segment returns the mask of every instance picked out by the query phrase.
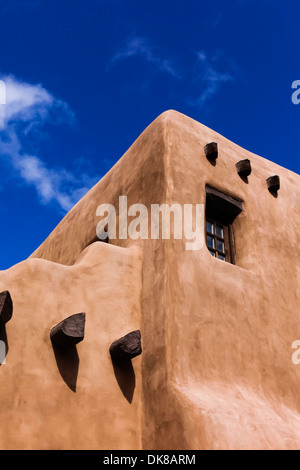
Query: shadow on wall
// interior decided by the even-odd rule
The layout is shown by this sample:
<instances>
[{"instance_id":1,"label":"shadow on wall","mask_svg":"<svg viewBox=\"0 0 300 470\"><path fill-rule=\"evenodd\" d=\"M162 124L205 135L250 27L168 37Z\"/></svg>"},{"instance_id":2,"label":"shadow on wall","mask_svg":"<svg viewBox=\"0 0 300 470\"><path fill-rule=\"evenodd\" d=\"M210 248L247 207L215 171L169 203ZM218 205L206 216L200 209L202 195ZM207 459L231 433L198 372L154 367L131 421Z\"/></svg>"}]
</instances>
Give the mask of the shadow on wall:
<instances>
[{"instance_id":1,"label":"shadow on wall","mask_svg":"<svg viewBox=\"0 0 300 470\"><path fill-rule=\"evenodd\" d=\"M79 358L76 345L70 346L67 348L63 348L52 344L54 355L58 369L62 378L68 387L75 393L76 389L79 366ZM130 404L132 402L135 388L135 375L131 360L120 362L112 359L113 370L118 384L123 395Z\"/></svg>"},{"instance_id":2,"label":"shadow on wall","mask_svg":"<svg viewBox=\"0 0 300 470\"><path fill-rule=\"evenodd\" d=\"M79 364L79 358L76 345L70 346L67 348L62 348L53 344L52 345L58 369L62 378L69 388L75 393L76 391L76 387L78 374Z\"/></svg>"},{"instance_id":3,"label":"shadow on wall","mask_svg":"<svg viewBox=\"0 0 300 470\"><path fill-rule=\"evenodd\" d=\"M142 353L141 338L140 330L135 330L120 338L111 343L109 350L113 366L115 376L119 386L124 396L129 403L132 402L135 386L135 375L131 360Z\"/></svg>"},{"instance_id":4,"label":"shadow on wall","mask_svg":"<svg viewBox=\"0 0 300 470\"><path fill-rule=\"evenodd\" d=\"M244 183L249 184L248 176L247 175L239 174L239 176Z\"/></svg>"},{"instance_id":5,"label":"shadow on wall","mask_svg":"<svg viewBox=\"0 0 300 470\"><path fill-rule=\"evenodd\" d=\"M131 360L129 360L122 362L112 359L112 362L115 376L119 386L124 396L129 403L132 403L133 397L135 386L135 375Z\"/></svg>"},{"instance_id":6,"label":"shadow on wall","mask_svg":"<svg viewBox=\"0 0 300 470\"><path fill-rule=\"evenodd\" d=\"M58 369L64 381L73 392L76 392L76 388L79 364L79 359L76 345L84 339L85 323L86 314L82 312L71 315L63 320L51 329L50 333L50 337Z\"/></svg>"}]
</instances>

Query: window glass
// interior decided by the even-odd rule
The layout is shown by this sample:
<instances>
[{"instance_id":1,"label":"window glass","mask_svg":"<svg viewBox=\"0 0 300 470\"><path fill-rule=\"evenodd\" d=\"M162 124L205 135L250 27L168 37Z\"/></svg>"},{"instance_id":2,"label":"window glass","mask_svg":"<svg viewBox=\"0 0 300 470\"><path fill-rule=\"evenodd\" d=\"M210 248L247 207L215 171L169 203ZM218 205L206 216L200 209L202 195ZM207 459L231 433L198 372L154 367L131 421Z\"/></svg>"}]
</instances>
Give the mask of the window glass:
<instances>
[{"instance_id":1,"label":"window glass","mask_svg":"<svg viewBox=\"0 0 300 470\"><path fill-rule=\"evenodd\" d=\"M216 225L216 235L221 238L224 238L224 232L223 227L217 224Z\"/></svg>"},{"instance_id":2,"label":"window glass","mask_svg":"<svg viewBox=\"0 0 300 470\"><path fill-rule=\"evenodd\" d=\"M224 242L219 240L217 240L217 250L221 252L221 253L225 253Z\"/></svg>"},{"instance_id":3,"label":"window glass","mask_svg":"<svg viewBox=\"0 0 300 470\"><path fill-rule=\"evenodd\" d=\"M214 234L214 224L212 222L208 221L206 221L206 228L207 232L208 232L212 234Z\"/></svg>"},{"instance_id":4,"label":"window glass","mask_svg":"<svg viewBox=\"0 0 300 470\"><path fill-rule=\"evenodd\" d=\"M215 242L214 238L208 235L207 238L207 244L209 248L213 248L214 250L215 246Z\"/></svg>"}]
</instances>

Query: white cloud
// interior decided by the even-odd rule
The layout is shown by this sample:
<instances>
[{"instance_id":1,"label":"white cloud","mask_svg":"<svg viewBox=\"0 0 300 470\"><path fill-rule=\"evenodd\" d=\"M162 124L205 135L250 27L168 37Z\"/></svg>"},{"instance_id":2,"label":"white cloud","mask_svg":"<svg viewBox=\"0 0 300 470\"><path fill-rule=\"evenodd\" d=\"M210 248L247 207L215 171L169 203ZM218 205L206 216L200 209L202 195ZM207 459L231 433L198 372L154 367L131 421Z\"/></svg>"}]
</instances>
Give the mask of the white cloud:
<instances>
[{"instance_id":1,"label":"white cloud","mask_svg":"<svg viewBox=\"0 0 300 470\"><path fill-rule=\"evenodd\" d=\"M219 65L220 57L218 54L214 55L210 60L204 51L198 51L197 54L197 61L198 69L197 78L199 81L201 89L201 93L195 101L195 105L199 105L202 106L206 101L214 96L219 90L222 85L227 82L234 80L234 76L231 70L229 73L228 71L224 72L219 71Z\"/></svg>"},{"instance_id":2,"label":"white cloud","mask_svg":"<svg viewBox=\"0 0 300 470\"><path fill-rule=\"evenodd\" d=\"M135 56L139 56L149 63L154 65L159 71L167 73L175 77L180 78L180 75L172 63L171 59L163 58L156 52L154 47L147 38L136 36L134 36L127 41L124 47L119 50L112 58L110 62L110 66L114 65L118 62L123 61L130 58Z\"/></svg>"},{"instance_id":3,"label":"white cloud","mask_svg":"<svg viewBox=\"0 0 300 470\"><path fill-rule=\"evenodd\" d=\"M54 98L40 85L32 85L19 81L12 76L2 77L2 81L5 83L6 95L6 106L2 108L0 125L0 129L4 129L13 121L21 121L29 123L33 120L37 118L45 119L50 107L54 104Z\"/></svg>"},{"instance_id":4,"label":"white cloud","mask_svg":"<svg viewBox=\"0 0 300 470\"><path fill-rule=\"evenodd\" d=\"M6 104L1 106L0 125L0 158L8 160L13 174L27 184L34 187L42 204L46 204L55 201L63 211L68 211L98 179L97 177L90 178L86 173L76 174L62 168L51 168L38 156L26 152L24 141L29 139L34 132L39 135L44 124L55 119L55 123L68 122L73 122L75 116L65 103L57 99L39 84L35 85L26 83L13 76L1 77L6 86Z\"/></svg>"}]
</instances>

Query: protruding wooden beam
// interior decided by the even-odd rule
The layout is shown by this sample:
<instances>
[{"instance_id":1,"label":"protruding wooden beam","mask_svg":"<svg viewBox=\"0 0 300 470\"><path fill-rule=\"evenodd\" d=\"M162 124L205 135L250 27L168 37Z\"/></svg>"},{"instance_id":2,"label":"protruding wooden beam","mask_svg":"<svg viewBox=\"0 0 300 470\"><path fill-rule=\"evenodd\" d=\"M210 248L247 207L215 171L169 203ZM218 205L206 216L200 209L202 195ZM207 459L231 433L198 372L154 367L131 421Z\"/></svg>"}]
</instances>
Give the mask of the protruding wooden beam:
<instances>
[{"instance_id":1,"label":"protruding wooden beam","mask_svg":"<svg viewBox=\"0 0 300 470\"><path fill-rule=\"evenodd\" d=\"M84 339L85 321L85 313L77 313L65 319L54 327L52 329L50 333L50 337L52 342L55 346L62 347L69 347L75 345Z\"/></svg>"},{"instance_id":2,"label":"protruding wooden beam","mask_svg":"<svg viewBox=\"0 0 300 470\"><path fill-rule=\"evenodd\" d=\"M130 360L135 357L142 353L141 340L141 335L140 330L135 330L115 341L111 345L109 349L110 354L113 360L120 361L125 361Z\"/></svg>"},{"instance_id":3,"label":"protruding wooden beam","mask_svg":"<svg viewBox=\"0 0 300 470\"><path fill-rule=\"evenodd\" d=\"M268 189L270 192L275 193L280 189L280 177L277 175L275 175L270 177L266 179Z\"/></svg>"},{"instance_id":4,"label":"protruding wooden beam","mask_svg":"<svg viewBox=\"0 0 300 470\"><path fill-rule=\"evenodd\" d=\"M251 173L252 170L250 160L248 159L245 159L241 160L235 164L238 174L242 177L248 177Z\"/></svg>"},{"instance_id":5,"label":"protruding wooden beam","mask_svg":"<svg viewBox=\"0 0 300 470\"><path fill-rule=\"evenodd\" d=\"M5 291L0 293L0 322L3 324L7 323L12 317L13 311L13 305L11 297L9 291Z\"/></svg>"},{"instance_id":6,"label":"protruding wooden beam","mask_svg":"<svg viewBox=\"0 0 300 470\"><path fill-rule=\"evenodd\" d=\"M216 142L212 142L205 145L204 150L206 157L209 161L214 162L218 157L218 145Z\"/></svg>"}]
</instances>

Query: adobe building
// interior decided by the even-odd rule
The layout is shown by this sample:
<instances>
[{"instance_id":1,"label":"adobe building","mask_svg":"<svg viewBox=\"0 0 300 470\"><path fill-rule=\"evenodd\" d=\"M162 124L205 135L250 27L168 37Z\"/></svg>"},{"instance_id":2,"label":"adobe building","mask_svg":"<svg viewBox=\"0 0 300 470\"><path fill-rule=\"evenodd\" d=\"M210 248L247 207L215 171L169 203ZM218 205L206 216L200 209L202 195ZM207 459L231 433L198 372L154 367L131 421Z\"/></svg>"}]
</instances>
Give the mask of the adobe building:
<instances>
[{"instance_id":1,"label":"adobe building","mask_svg":"<svg viewBox=\"0 0 300 470\"><path fill-rule=\"evenodd\" d=\"M0 273L0 291L9 291L13 305L12 317L2 308L1 339L7 346L6 361L0 367L0 449L300 449L300 367L292 363L292 343L300 337L299 299L300 195L299 175L245 150L207 127L175 111L166 111L144 131L112 169L76 204L44 242L28 259ZM108 203L117 207L120 194L128 196L128 204L205 204L207 221L205 237L208 245L196 251L185 250L185 239L153 240L114 239L105 244L96 238L98 204ZM112 360L109 347L116 340L138 329L141 333L142 353L127 361ZM49 336L72 339L72 325L63 331L59 323L77 313L85 313L84 339L68 348L58 348Z\"/></svg>"}]
</instances>

